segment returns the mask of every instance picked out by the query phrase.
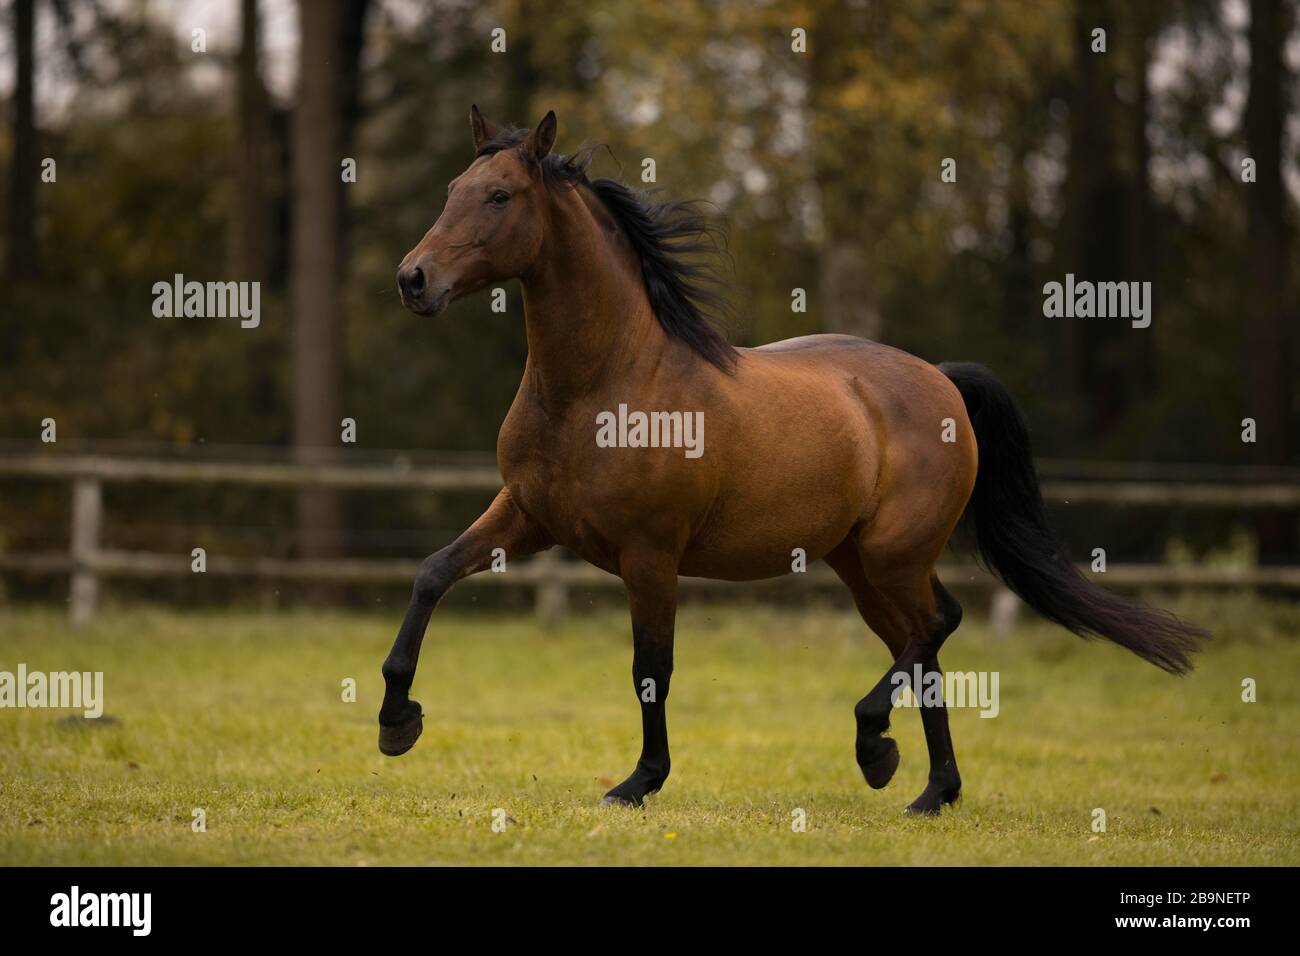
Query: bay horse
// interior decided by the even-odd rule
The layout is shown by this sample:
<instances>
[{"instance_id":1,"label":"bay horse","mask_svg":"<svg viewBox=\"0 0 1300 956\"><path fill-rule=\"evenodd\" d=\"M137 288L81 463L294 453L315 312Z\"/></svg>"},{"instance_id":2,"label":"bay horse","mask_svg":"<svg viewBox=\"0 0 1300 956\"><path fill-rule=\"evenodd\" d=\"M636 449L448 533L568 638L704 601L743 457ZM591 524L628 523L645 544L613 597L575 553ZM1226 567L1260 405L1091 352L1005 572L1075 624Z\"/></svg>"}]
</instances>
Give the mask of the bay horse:
<instances>
[{"instance_id":1,"label":"bay horse","mask_svg":"<svg viewBox=\"0 0 1300 956\"><path fill-rule=\"evenodd\" d=\"M397 275L401 302L416 315L435 316L460 297L513 277L521 280L528 352L520 386L499 433L496 453L504 485L486 511L455 541L422 561L399 633L382 669L386 688L379 716L379 750L394 757L411 749L422 731L422 707L408 697L431 610L456 581L490 567L495 553L512 558L559 545L623 580L631 610L633 687L641 708L643 743L635 768L602 802L637 806L662 787L671 770L665 710L672 672L678 575L745 581L790 574L795 552L828 563L851 592L857 611L893 654L893 664L856 705L856 761L871 788L885 787L900 761L889 727L897 675L941 673L937 653L961 620L962 608L936 577L935 563L965 513L983 561L1034 610L1080 635L1105 637L1171 673L1185 672L1202 631L1097 587L1076 570L1046 520L1023 417L1007 391L986 368L966 363L935 365L893 348L848 335L811 335L754 348L733 348L710 320L726 305L703 253L712 247L711 221L694 201L658 202L617 182L585 175L593 149L566 157L552 152L558 124L552 111L533 130L499 129L471 108L475 159L449 186L443 213L401 263ZM927 786L906 810L932 815L959 797L961 784L943 702L920 708L930 764ZM698 454L687 453L683 423L699 422Z\"/></svg>"}]
</instances>

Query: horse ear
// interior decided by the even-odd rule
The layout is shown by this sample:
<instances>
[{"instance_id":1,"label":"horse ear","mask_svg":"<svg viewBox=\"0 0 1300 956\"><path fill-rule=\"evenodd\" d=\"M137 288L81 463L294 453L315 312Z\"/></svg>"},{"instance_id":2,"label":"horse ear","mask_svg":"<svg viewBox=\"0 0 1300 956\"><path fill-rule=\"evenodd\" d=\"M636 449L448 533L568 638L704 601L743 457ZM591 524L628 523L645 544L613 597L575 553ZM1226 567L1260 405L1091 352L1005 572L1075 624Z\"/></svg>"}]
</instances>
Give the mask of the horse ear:
<instances>
[{"instance_id":1,"label":"horse ear","mask_svg":"<svg viewBox=\"0 0 1300 956\"><path fill-rule=\"evenodd\" d=\"M470 118L475 150L477 151L484 143L496 137L498 131L496 127L483 116L476 104L471 106Z\"/></svg>"},{"instance_id":2,"label":"horse ear","mask_svg":"<svg viewBox=\"0 0 1300 956\"><path fill-rule=\"evenodd\" d=\"M547 156L554 145L557 129L557 119L554 111L549 111L537 126L528 136L526 143L526 152L535 160L539 162Z\"/></svg>"}]
</instances>

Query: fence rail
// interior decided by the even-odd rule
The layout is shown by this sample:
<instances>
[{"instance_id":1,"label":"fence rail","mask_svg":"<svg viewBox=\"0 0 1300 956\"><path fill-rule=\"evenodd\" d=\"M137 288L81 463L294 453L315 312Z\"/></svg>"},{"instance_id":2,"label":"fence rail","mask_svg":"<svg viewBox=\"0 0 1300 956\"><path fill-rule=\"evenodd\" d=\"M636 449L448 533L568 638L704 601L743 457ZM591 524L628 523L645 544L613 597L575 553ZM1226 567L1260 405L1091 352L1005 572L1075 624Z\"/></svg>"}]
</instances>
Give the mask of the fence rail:
<instances>
[{"instance_id":1,"label":"fence rail","mask_svg":"<svg viewBox=\"0 0 1300 956\"><path fill-rule=\"evenodd\" d=\"M0 477L60 480L72 482L70 543L67 553L0 554L0 570L70 576L70 614L74 625L89 621L96 609L102 577L158 578L192 573L189 555L102 548L103 486L110 483L214 484L220 483L278 487L326 486L350 490L434 491L494 491L501 486L496 468L483 465L393 466L224 461L194 461L96 455L0 454ZM1300 481L1272 480L1246 482L1145 480L1139 481L1050 478L1042 483L1047 500L1072 504L1095 503L1124 506L1220 509L1300 509ZM415 577L418 561L373 559L309 560L209 555L205 573L260 579L408 583ZM1300 591L1300 567L1227 568L1146 564L1109 566L1106 583L1123 587L1228 588L1274 587ZM540 615L551 619L565 613L570 588L621 587L620 579L584 563L561 560L553 550L512 566L508 574L485 573L465 579L470 586L514 585L532 588ZM997 582L972 564L941 569L949 580L969 587L998 588ZM816 566L788 579L800 586L824 586L837 580L827 567ZM731 583L683 577L683 588L726 588ZM1046 474L1061 473L1048 464Z\"/></svg>"}]
</instances>

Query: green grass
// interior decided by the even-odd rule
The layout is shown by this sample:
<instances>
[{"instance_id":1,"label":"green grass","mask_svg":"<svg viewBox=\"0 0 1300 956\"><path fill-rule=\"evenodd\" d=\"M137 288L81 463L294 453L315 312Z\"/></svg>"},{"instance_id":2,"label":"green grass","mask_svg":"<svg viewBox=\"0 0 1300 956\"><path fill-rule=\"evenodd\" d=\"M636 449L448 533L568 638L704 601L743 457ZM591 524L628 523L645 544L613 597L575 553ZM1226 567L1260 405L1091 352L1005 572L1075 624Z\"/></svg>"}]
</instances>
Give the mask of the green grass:
<instances>
[{"instance_id":1,"label":"green grass","mask_svg":"<svg viewBox=\"0 0 1300 956\"><path fill-rule=\"evenodd\" d=\"M54 610L0 611L0 670L101 670L111 722L67 720L67 711L0 709L0 864L842 864L1139 864L1300 864L1300 645L1266 620L1254 625L1237 617L1188 678L1173 679L1110 645L1090 644L1038 623L1000 641L969 622L944 649L946 668L1000 672L1000 715L982 720L975 710L950 711L965 787L964 801L937 820L905 818L900 811L924 786L927 756L916 711L894 713L903 764L885 791L868 790L853 760L853 705L888 664L884 647L847 613L698 608L681 614L669 716L673 750L673 777L644 810L598 807L601 793L630 770L639 749L639 716L631 685L629 628L622 613L576 618L549 634L523 618L442 613L434 617L413 693L425 709L424 738L402 759L384 758L376 749L379 668L401 615L207 613L111 609L86 631L70 632ZM357 679L358 703L342 703L340 685L346 676ZM1259 703L1241 702L1242 678L1258 680ZM1092 810L1107 811L1106 833L1091 832ZM807 832L791 832L794 808L807 811ZM205 809L207 832L191 831L193 808ZM495 807L510 817L504 833L491 829Z\"/></svg>"}]
</instances>

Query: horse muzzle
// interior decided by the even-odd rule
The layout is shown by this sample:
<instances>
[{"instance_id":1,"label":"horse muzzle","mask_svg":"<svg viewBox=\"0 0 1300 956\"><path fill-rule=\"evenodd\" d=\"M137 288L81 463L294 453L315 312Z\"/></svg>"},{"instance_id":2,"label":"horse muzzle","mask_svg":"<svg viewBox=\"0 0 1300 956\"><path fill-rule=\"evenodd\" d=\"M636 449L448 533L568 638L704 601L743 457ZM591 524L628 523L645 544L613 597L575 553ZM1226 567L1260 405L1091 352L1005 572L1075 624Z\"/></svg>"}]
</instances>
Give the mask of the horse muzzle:
<instances>
[{"instance_id":1,"label":"horse muzzle","mask_svg":"<svg viewBox=\"0 0 1300 956\"><path fill-rule=\"evenodd\" d=\"M418 315L434 316L442 312L451 301L452 293L450 285L431 280L423 267L417 265L398 269L397 280L399 292L403 305L409 310Z\"/></svg>"}]
</instances>

